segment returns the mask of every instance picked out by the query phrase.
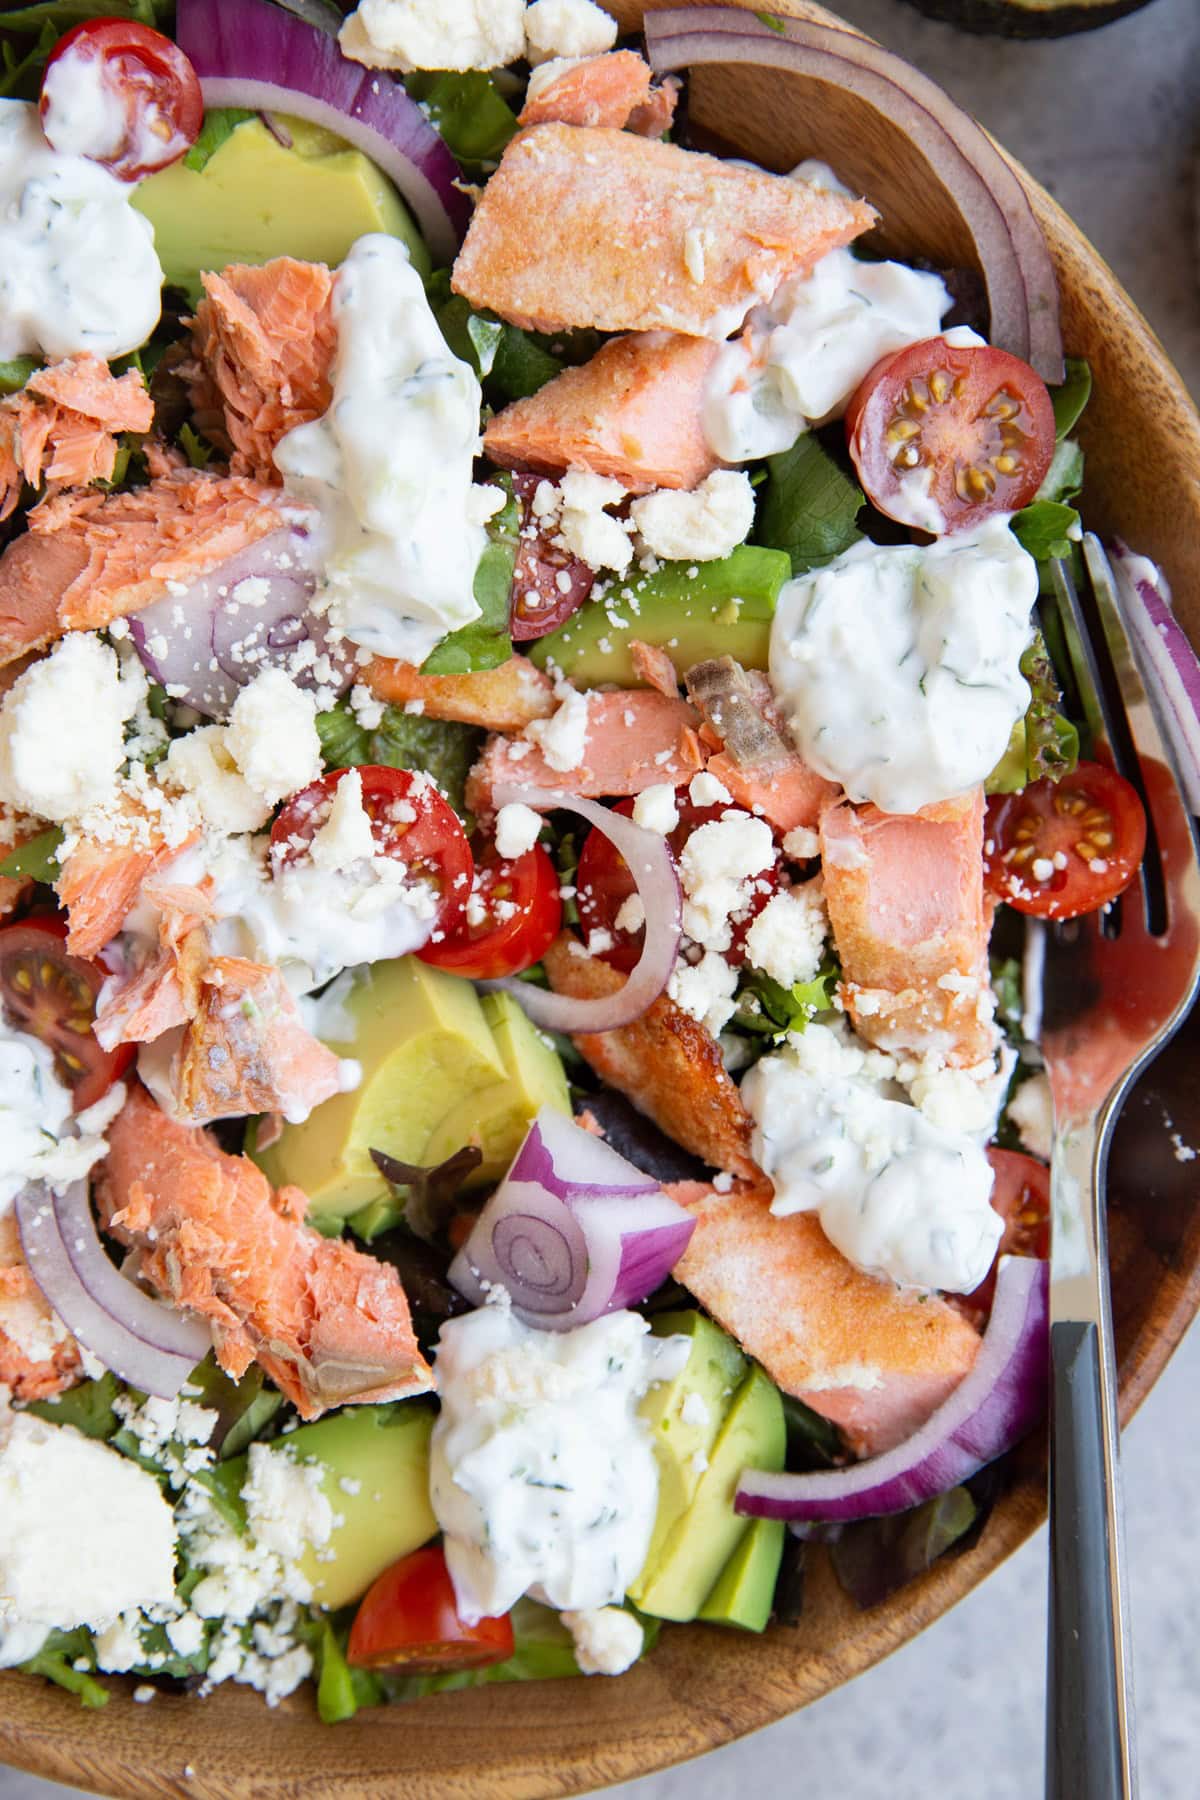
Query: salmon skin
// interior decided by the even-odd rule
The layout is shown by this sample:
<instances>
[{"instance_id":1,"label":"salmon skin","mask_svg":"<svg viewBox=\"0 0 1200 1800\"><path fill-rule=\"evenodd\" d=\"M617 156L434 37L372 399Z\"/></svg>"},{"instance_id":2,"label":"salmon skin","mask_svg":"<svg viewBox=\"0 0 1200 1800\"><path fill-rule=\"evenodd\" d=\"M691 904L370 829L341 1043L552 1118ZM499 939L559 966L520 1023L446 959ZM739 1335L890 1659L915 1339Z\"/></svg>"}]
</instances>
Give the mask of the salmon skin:
<instances>
[{"instance_id":1,"label":"salmon skin","mask_svg":"<svg viewBox=\"0 0 1200 1800\"><path fill-rule=\"evenodd\" d=\"M23 1255L14 1212L0 1216L0 1389L8 1389L13 1399L25 1402L49 1398L71 1388L82 1376L82 1357L75 1339L60 1325L37 1285Z\"/></svg>"},{"instance_id":2,"label":"salmon skin","mask_svg":"<svg viewBox=\"0 0 1200 1800\"><path fill-rule=\"evenodd\" d=\"M972 1366L979 1349L979 1336L951 1305L935 1296L909 1294L854 1267L829 1241L815 1216L806 1212L779 1218L770 1213L770 1185L738 1184L729 1194L691 1188L677 1195L696 1219L696 1229L674 1275L762 1366L777 1385L838 1425L859 1455L878 1455L908 1438L950 1394Z\"/></svg>"},{"instance_id":3,"label":"salmon skin","mask_svg":"<svg viewBox=\"0 0 1200 1800\"><path fill-rule=\"evenodd\" d=\"M231 265L218 274L203 275L204 293L191 327L192 358L181 366L198 428L230 456L232 472L277 485L282 481L274 462L274 450L287 431L323 416L332 401L332 374L337 338L332 306L333 276L326 266L282 257L260 266Z\"/></svg>"},{"instance_id":4,"label":"salmon skin","mask_svg":"<svg viewBox=\"0 0 1200 1800\"><path fill-rule=\"evenodd\" d=\"M512 139L480 198L452 275L452 286L477 308L490 309L514 324L545 332L591 327L609 332L664 330L723 340L739 327L752 306L770 297L787 277L806 272L827 252L848 243L876 222L873 208L801 181L752 170L628 132L547 122L522 130Z\"/></svg>"},{"instance_id":5,"label":"salmon skin","mask_svg":"<svg viewBox=\"0 0 1200 1800\"><path fill-rule=\"evenodd\" d=\"M237 1380L255 1360L307 1420L339 1405L393 1400L428 1391L434 1379L413 1335L407 1299L394 1269L343 1241L324 1238L304 1223L307 1198L295 1187L273 1192L265 1176L247 1157L224 1154L206 1132L168 1120L143 1088L135 1087L108 1133L110 1148L96 1187L100 1222L111 1235L140 1252L140 1274L165 1298L211 1322L218 1361Z\"/></svg>"},{"instance_id":6,"label":"salmon skin","mask_svg":"<svg viewBox=\"0 0 1200 1800\"><path fill-rule=\"evenodd\" d=\"M554 769L535 745L501 736L491 738L467 779L466 806L477 814L491 813L493 789L504 784L566 791L581 797L631 796L656 783L680 784L704 766L704 754L695 733L696 715L684 700L648 690L609 692L590 691L587 696L588 720L582 761L577 768L564 772Z\"/></svg>"},{"instance_id":7,"label":"salmon skin","mask_svg":"<svg viewBox=\"0 0 1200 1800\"><path fill-rule=\"evenodd\" d=\"M720 347L705 339L653 331L634 334L607 342L587 363L566 369L530 397L513 402L490 421L483 440L487 455L502 466L558 475L569 469L584 469L617 479L631 493L662 487L691 490L721 464L707 442L702 419L706 384Z\"/></svg>"},{"instance_id":8,"label":"salmon skin","mask_svg":"<svg viewBox=\"0 0 1200 1800\"><path fill-rule=\"evenodd\" d=\"M73 492L50 497L29 514L29 530L12 542L0 558L0 667L29 651L44 648L68 631L101 629L117 618L134 614L166 595L173 583L186 585L282 527L278 493L248 479L189 470L167 475L143 487L115 493Z\"/></svg>"},{"instance_id":9,"label":"salmon skin","mask_svg":"<svg viewBox=\"0 0 1200 1800\"><path fill-rule=\"evenodd\" d=\"M111 479L114 473L120 432L148 433L153 425L153 405L140 370L131 369L119 378L113 376L106 363L87 353L65 359L33 373L23 389L0 402L0 522L10 516L20 501L23 483L50 493Z\"/></svg>"},{"instance_id":10,"label":"salmon skin","mask_svg":"<svg viewBox=\"0 0 1200 1800\"><path fill-rule=\"evenodd\" d=\"M553 121L574 126L629 128L647 137L661 137L673 122L679 84L672 79L652 88L652 71L644 58L631 50L621 50L574 61L538 87L533 98L527 99L518 121L524 127Z\"/></svg>"},{"instance_id":11,"label":"salmon skin","mask_svg":"<svg viewBox=\"0 0 1200 1800\"><path fill-rule=\"evenodd\" d=\"M986 959L992 914L983 891L983 790L911 814L891 816L870 805L858 809L846 801L824 811L820 825L822 864L831 926L843 973L842 997L859 1036L887 1051L942 1054L952 1066L972 1067L994 1055L997 1034Z\"/></svg>"}]
</instances>

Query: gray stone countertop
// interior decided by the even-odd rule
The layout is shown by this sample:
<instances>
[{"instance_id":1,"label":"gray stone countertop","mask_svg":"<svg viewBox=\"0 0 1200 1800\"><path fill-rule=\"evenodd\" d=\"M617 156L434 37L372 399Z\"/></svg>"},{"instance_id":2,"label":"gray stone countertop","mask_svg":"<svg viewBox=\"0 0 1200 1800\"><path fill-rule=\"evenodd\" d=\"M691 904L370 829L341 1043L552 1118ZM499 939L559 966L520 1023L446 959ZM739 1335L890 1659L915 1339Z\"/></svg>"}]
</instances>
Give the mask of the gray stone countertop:
<instances>
[{"instance_id":1,"label":"gray stone countertop","mask_svg":"<svg viewBox=\"0 0 1200 1800\"><path fill-rule=\"evenodd\" d=\"M1200 0L1156 0L1146 9L1100 31L1062 40L1022 43L968 36L921 17L901 0L841 0L840 13L922 67L979 117L1058 199L1109 261L1163 340L1193 392L1200 396L1200 274L1197 257L1197 171L1200 148ZM927 1800L969 1794L972 1800L1035 1800L1041 1792L1045 1579L1044 1531L939 1623L867 1675L803 1712L697 1762L608 1791L618 1800L732 1800L744 1794L837 1794L840 1800ZM1147 1800L1194 1800L1200 1792L1200 1439L1195 1429L1200 1372L1200 1333L1191 1334L1128 1433L1125 1449L1127 1525L1143 1792ZM73 1792L0 1768L0 1800L58 1800Z\"/></svg>"}]
</instances>

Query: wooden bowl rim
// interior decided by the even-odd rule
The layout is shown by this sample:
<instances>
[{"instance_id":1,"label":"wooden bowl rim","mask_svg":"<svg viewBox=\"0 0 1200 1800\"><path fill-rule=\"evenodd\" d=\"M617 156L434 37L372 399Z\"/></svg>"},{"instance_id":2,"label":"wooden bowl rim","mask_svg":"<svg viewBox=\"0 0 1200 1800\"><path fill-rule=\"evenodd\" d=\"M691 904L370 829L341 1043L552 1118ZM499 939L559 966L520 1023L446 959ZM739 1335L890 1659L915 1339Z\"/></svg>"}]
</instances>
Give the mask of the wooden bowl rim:
<instances>
[{"instance_id":1,"label":"wooden bowl rim","mask_svg":"<svg viewBox=\"0 0 1200 1800\"><path fill-rule=\"evenodd\" d=\"M366 1716L330 1738L339 1766L314 1770L302 1789L347 1799L419 1796L421 1800L463 1800L482 1793L518 1800L550 1800L641 1776L691 1759L776 1721L865 1671L939 1618L1027 1540L1046 1517L1044 1478L1036 1472L1023 1476L999 1501L978 1543L965 1554L940 1564L862 1617L864 1631L827 1680L814 1682L776 1668L769 1683L750 1681L727 1710L701 1715L678 1708L661 1743L640 1736L582 1741L547 1769L537 1767L536 1754L525 1764L481 1768L474 1774L422 1768L416 1786L398 1769L389 1776L353 1767L354 1733L371 1729ZM18 1769L119 1797L253 1795L255 1800L290 1800L298 1790L294 1777L273 1778L267 1755L258 1766L247 1745L218 1782L209 1785L202 1768L190 1775L159 1745L164 1734L151 1709L129 1709L138 1740L130 1758L99 1760L87 1749L89 1716L70 1695L50 1694L38 1679L13 1672L0 1675L6 1705L0 1718L0 1756ZM1057 203L1015 158L998 146L1024 185L1070 287L1090 281L1109 317L1112 336L1136 343L1152 369L1158 395L1167 395L1193 467L1200 470L1200 416L1159 338L1101 257ZM1200 1310L1200 1259L1182 1278L1152 1337L1120 1370L1120 1410L1123 1425L1135 1414ZM450 1735L482 1696L510 1695L510 1705L530 1709L529 1732L537 1731L530 1703L540 1690L565 1684L547 1683L504 1689L478 1689L416 1703L419 1712L439 1718ZM242 1699L259 1707L258 1697L223 1691L192 1716L199 1759L200 1729L217 1730ZM856 29L810 0L786 0L775 10L796 12L852 32ZM699 1645L705 1628L671 1627L677 1641L686 1633ZM269 1745L272 1714L262 1713L260 1742ZM110 1708L128 1706L118 1691L134 1684L117 1682ZM167 1698L155 1708L192 1705ZM750 10L754 0L724 0Z\"/></svg>"}]
</instances>

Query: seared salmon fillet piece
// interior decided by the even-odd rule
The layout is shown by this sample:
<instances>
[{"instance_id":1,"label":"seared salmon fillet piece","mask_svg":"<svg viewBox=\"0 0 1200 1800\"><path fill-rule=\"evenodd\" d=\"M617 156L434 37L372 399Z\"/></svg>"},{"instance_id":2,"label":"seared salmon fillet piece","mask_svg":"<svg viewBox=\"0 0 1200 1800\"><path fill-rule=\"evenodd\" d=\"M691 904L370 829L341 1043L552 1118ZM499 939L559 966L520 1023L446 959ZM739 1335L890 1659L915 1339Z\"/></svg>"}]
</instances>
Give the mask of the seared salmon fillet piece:
<instances>
[{"instance_id":1,"label":"seared salmon fillet piece","mask_svg":"<svg viewBox=\"0 0 1200 1800\"><path fill-rule=\"evenodd\" d=\"M630 1024L601 1033L577 1035L572 1039L581 1055L607 1084L620 1092L671 1137L710 1166L761 1181L763 1177L749 1151L752 1122L727 1071L719 1047L706 1028L664 994L641 1017ZM583 945L569 933L562 933L543 959L553 991L584 999L607 996L623 986L625 975L584 952Z\"/></svg>"},{"instance_id":2,"label":"seared salmon fillet piece","mask_svg":"<svg viewBox=\"0 0 1200 1800\"><path fill-rule=\"evenodd\" d=\"M729 1193L679 1194L697 1222L693 1236L674 1274L784 1390L840 1426L857 1453L878 1454L905 1440L949 1395L973 1365L981 1339L953 1307L937 1297L909 1294L855 1268L829 1241L815 1216L804 1212L777 1219L770 1211L770 1187L739 1184Z\"/></svg>"},{"instance_id":3,"label":"seared salmon fillet piece","mask_svg":"<svg viewBox=\"0 0 1200 1800\"><path fill-rule=\"evenodd\" d=\"M652 90L650 66L638 53L628 50L619 50L579 60L565 59L568 65L545 79L534 78L532 97L527 99L518 121L523 127L550 122L589 127L634 128L649 136L660 136L670 127L678 94L676 85Z\"/></svg>"},{"instance_id":4,"label":"seared salmon fillet piece","mask_svg":"<svg viewBox=\"0 0 1200 1800\"><path fill-rule=\"evenodd\" d=\"M656 332L624 336L605 344L587 363L564 370L532 396L516 401L495 416L485 430L484 445L487 455L499 465L551 474L579 468L619 480L630 492L664 487L691 490L721 464L707 442L702 420L705 385L720 348L707 339Z\"/></svg>"},{"instance_id":5,"label":"seared salmon fillet piece","mask_svg":"<svg viewBox=\"0 0 1200 1800\"><path fill-rule=\"evenodd\" d=\"M41 503L29 516L29 530L10 544L0 559L0 665L47 645L69 630L92 630L139 611L166 594L171 583L188 584L282 526L277 493L248 479L187 470L151 482L145 487L114 493L62 493Z\"/></svg>"},{"instance_id":6,"label":"seared salmon fillet piece","mask_svg":"<svg viewBox=\"0 0 1200 1800\"><path fill-rule=\"evenodd\" d=\"M274 463L273 451L287 431L320 417L330 407L337 336L332 308L333 276L326 266L282 257L260 266L231 265L219 274L204 274L205 296L197 308L192 328L193 359L182 366L198 427L231 457L232 471L275 484L282 481Z\"/></svg>"},{"instance_id":7,"label":"seared salmon fillet piece","mask_svg":"<svg viewBox=\"0 0 1200 1800\"><path fill-rule=\"evenodd\" d=\"M628 132L547 122L524 129L512 139L480 198L453 272L452 286L476 307L491 309L514 324L543 331L590 327L609 332L665 330L722 340L738 328L753 305L769 297L788 276L806 272L827 252L848 243L875 223L873 208L801 181L746 168Z\"/></svg>"},{"instance_id":8,"label":"seared salmon fillet piece","mask_svg":"<svg viewBox=\"0 0 1200 1800\"><path fill-rule=\"evenodd\" d=\"M140 1273L165 1298L211 1321L218 1361L236 1379L256 1360L307 1420L336 1405L397 1399L429 1390L434 1380L413 1335L407 1299L394 1269L340 1240L326 1239L303 1222L308 1200L297 1188L273 1189L249 1158L224 1154L205 1131L168 1120L144 1089L136 1086L108 1133L110 1148L96 1187L101 1225L121 1242L141 1251Z\"/></svg>"},{"instance_id":9,"label":"seared salmon fillet piece","mask_svg":"<svg viewBox=\"0 0 1200 1800\"><path fill-rule=\"evenodd\" d=\"M785 833L800 827L816 828L825 809L839 797L840 789L808 767L793 753L781 767L761 770L735 762L728 753L722 752L709 759L707 770L721 782L735 803L763 818Z\"/></svg>"},{"instance_id":10,"label":"seared salmon fillet piece","mask_svg":"<svg viewBox=\"0 0 1200 1800\"><path fill-rule=\"evenodd\" d=\"M823 812L820 829L826 900L843 974L842 995L858 1035L886 1050L940 1053L952 1066L974 1066L994 1054L996 1035L986 956L992 915L983 892L983 793L981 789L910 815L888 815L872 805L857 808L845 801Z\"/></svg>"},{"instance_id":11,"label":"seared salmon fillet piece","mask_svg":"<svg viewBox=\"0 0 1200 1800\"><path fill-rule=\"evenodd\" d=\"M153 424L153 405L140 371L132 369L117 379L102 360L85 352L34 372L23 389L0 402L0 521L10 516L19 502L23 481L36 490L44 485L49 493L113 477L120 432L147 433Z\"/></svg>"},{"instance_id":12,"label":"seared salmon fillet piece","mask_svg":"<svg viewBox=\"0 0 1200 1800\"><path fill-rule=\"evenodd\" d=\"M376 656L359 677L381 701L404 706L415 705L429 718L460 722L499 732L518 732L535 719L548 717L556 708L552 681L524 656L514 656L494 669L456 675L424 674L414 665Z\"/></svg>"},{"instance_id":13,"label":"seared salmon fillet piece","mask_svg":"<svg viewBox=\"0 0 1200 1800\"><path fill-rule=\"evenodd\" d=\"M47 1399L70 1388L81 1378L82 1360L78 1344L59 1322L37 1285L25 1261L15 1216L11 1211L0 1217L0 1388L7 1388L16 1401Z\"/></svg>"},{"instance_id":14,"label":"seared salmon fillet piece","mask_svg":"<svg viewBox=\"0 0 1200 1800\"><path fill-rule=\"evenodd\" d=\"M657 782L683 783L704 766L704 754L695 732L696 716L684 700L649 690L609 692L590 691L586 696L588 717L582 762L566 773L553 768L533 743L499 736L491 738L467 779L466 805L478 815L491 812L493 789L504 784L568 791L582 797L630 796Z\"/></svg>"}]
</instances>

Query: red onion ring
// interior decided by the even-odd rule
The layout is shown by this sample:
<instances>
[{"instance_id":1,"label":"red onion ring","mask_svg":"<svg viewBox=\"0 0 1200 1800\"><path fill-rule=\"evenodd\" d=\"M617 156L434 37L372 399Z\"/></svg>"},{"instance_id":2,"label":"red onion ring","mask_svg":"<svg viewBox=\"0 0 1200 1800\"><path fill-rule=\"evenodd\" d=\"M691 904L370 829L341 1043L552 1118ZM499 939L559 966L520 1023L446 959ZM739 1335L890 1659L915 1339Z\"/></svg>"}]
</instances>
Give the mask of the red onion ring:
<instances>
[{"instance_id":1,"label":"red onion ring","mask_svg":"<svg viewBox=\"0 0 1200 1800\"><path fill-rule=\"evenodd\" d=\"M645 911L646 924L642 954L621 988L609 996L584 1000L550 992L512 977L480 984L485 991L503 990L513 995L537 1026L570 1034L604 1032L632 1022L642 1015L665 989L674 969L682 933L682 898L674 862L665 837L636 825L633 820L589 800L564 793L500 785L493 796L495 809L517 802L541 811L560 809L575 812L608 837L628 865Z\"/></svg>"}]
</instances>

